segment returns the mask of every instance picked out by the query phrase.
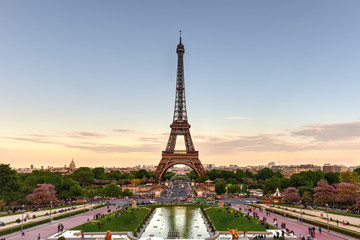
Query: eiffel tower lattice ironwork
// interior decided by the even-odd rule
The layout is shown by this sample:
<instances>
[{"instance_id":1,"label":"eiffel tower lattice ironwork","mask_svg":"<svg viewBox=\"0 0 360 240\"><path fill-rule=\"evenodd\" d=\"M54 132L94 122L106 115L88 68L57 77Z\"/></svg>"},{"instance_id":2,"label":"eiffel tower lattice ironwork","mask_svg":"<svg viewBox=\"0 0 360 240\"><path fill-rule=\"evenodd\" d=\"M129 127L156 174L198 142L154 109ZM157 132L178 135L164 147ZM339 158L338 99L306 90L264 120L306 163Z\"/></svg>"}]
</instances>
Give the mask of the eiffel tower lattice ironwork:
<instances>
[{"instance_id":1,"label":"eiffel tower lattice ironwork","mask_svg":"<svg viewBox=\"0 0 360 240\"><path fill-rule=\"evenodd\" d=\"M183 164L188 166L194 170L197 175L205 174L205 170L199 159L199 153L195 149L191 136L190 131L190 125L188 122L186 106L185 93L184 68L183 61L183 56L185 52L184 46L181 41L181 30L180 33L180 42L177 47L178 62L177 67L176 94L173 121L174 122L170 125L171 131L167 145L165 151L162 152L162 158L155 171L156 178L160 181L167 170L171 167L178 164ZM184 141L186 150L175 150L176 140L179 135L184 136Z\"/></svg>"}]
</instances>

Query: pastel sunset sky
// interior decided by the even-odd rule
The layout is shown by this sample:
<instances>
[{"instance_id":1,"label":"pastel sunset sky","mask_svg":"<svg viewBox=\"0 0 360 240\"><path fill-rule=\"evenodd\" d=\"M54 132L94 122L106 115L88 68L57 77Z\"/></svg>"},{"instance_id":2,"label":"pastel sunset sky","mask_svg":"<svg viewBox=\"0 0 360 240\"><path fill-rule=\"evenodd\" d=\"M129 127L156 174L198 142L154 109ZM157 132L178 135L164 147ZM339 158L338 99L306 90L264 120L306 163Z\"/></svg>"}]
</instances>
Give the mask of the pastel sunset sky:
<instances>
[{"instance_id":1,"label":"pastel sunset sky","mask_svg":"<svg viewBox=\"0 0 360 240\"><path fill-rule=\"evenodd\" d=\"M64 166L74 159L77 166L129 166L158 163L169 136L174 107L177 57L176 52L180 29L185 50L184 60L187 108L193 141L203 163L213 163L217 165L236 164L240 166L266 164L271 161L283 164L313 163L319 165L326 163L350 165L360 165L360 13L360 2L323 0L315 1L189 1L94 1L90 0L64 1L27 1L5 0L0 2L0 163L9 163L14 167Z\"/></svg>"}]
</instances>

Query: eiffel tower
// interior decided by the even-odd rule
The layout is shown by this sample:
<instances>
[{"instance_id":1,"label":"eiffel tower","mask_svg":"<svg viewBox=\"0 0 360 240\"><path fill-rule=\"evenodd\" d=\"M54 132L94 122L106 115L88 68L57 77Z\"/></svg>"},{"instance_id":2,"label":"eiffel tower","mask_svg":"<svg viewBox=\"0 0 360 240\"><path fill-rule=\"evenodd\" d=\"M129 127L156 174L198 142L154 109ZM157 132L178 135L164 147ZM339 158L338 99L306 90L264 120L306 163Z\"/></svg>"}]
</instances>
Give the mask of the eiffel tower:
<instances>
[{"instance_id":1,"label":"eiffel tower","mask_svg":"<svg viewBox=\"0 0 360 240\"><path fill-rule=\"evenodd\" d=\"M178 57L177 72L176 91L175 106L174 110L173 123L170 125L171 131L167 145L165 151L162 151L162 158L155 171L155 177L160 181L167 170L174 165L183 164L188 166L193 169L198 176L206 173L205 172L204 168L199 159L199 155L198 151L195 151L190 132L190 125L188 122L186 106L185 93L184 68L183 63L183 56L185 52L184 46L181 41L181 30L180 32L180 41L178 45L176 50ZM179 135L184 137L185 146L186 150L175 150L176 140Z\"/></svg>"}]
</instances>

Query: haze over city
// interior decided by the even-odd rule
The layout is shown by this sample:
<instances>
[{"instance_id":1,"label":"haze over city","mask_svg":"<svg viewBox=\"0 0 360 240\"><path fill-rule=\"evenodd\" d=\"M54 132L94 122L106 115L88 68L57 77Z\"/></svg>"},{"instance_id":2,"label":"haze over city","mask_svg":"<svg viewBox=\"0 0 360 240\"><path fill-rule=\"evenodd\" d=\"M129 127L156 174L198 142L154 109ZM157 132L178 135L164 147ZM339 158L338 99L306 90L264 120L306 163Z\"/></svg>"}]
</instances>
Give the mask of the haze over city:
<instances>
[{"instance_id":1,"label":"haze over city","mask_svg":"<svg viewBox=\"0 0 360 240\"><path fill-rule=\"evenodd\" d=\"M75 159L77 166L128 166L159 163L169 135L174 108L177 58L176 47L179 42L179 30L182 30L182 39L185 49L184 61L187 108L193 141L202 163L249 165L266 164L273 161L283 164L311 163L321 165L326 163L352 165L360 165L359 64L360 60L359 1L295 1L259 1L226 1L183 1L177 4L167 1L100 1L57 2L53 1L1 1L0 6L1 53L0 64L0 163L9 163L12 167L52 165L61 166Z\"/></svg>"}]
</instances>

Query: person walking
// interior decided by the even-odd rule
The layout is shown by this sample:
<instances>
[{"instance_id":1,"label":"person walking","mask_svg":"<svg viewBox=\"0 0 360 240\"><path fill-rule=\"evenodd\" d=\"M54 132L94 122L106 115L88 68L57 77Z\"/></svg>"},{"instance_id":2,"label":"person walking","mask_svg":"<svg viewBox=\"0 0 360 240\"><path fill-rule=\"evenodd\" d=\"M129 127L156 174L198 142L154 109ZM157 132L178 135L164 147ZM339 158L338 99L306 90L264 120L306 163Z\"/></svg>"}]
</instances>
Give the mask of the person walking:
<instances>
[{"instance_id":1,"label":"person walking","mask_svg":"<svg viewBox=\"0 0 360 240\"><path fill-rule=\"evenodd\" d=\"M319 234L321 234L322 230L320 226L319 229Z\"/></svg>"},{"instance_id":2,"label":"person walking","mask_svg":"<svg viewBox=\"0 0 360 240\"><path fill-rule=\"evenodd\" d=\"M25 234L23 230L21 234L22 238L23 240L25 238Z\"/></svg>"},{"instance_id":3,"label":"person walking","mask_svg":"<svg viewBox=\"0 0 360 240\"><path fill-rule=\"evenodd\" d=\"M40 232L38 235L38 240L42 239L41 238Z\"/></svg>"}]
</instances>

